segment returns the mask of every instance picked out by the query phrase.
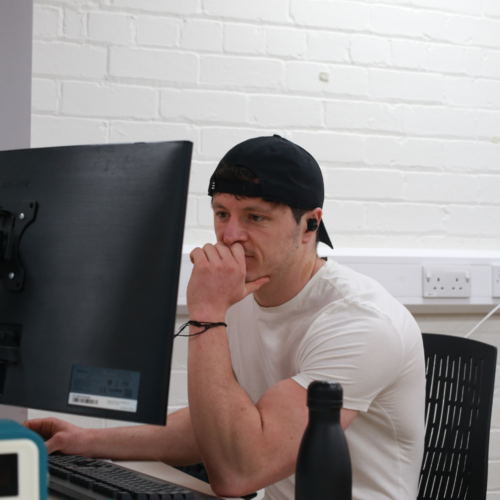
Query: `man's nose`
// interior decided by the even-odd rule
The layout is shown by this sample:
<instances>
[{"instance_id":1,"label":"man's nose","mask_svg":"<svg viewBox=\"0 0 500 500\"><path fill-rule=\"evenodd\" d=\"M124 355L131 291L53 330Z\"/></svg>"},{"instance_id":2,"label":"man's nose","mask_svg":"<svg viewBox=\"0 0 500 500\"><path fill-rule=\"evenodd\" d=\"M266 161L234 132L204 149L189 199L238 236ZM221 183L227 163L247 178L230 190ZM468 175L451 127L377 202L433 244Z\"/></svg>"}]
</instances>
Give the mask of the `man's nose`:
<instances>
[{"instance_id":1,"label":"man's nose","mask_svg":"<svg viewBox=\"0 0 500 500\"><path fill-rule=\"evenodd\" d=\"M244 230L240 223L235 219L231 219L226 226L224 231L223 240L226 245L231 245L237 242L245 242L248 238L247 234Z\"/></svg>"}]
</instances>

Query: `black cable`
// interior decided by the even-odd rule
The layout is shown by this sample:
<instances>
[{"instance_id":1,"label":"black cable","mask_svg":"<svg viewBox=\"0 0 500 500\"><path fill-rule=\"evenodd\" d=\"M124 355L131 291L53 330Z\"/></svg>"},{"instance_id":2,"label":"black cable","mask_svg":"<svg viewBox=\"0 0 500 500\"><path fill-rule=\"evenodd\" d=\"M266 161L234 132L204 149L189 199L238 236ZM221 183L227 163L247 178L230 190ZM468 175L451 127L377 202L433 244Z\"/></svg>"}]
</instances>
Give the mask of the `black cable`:
<instances>
[{"instance_id":1,"label":"black cable","mask_svg":"<svg viewBox=\"0 0 500 500\"><path fill-rule=\"evenodd\" d=\"M182 337L191 337L199 335L206 332L208 329L216 327L221 326L227 327L227 324L222 322L217 323L203 322L199 322L192 320L194 321L189 321L180 327L179 331L174 335L174 338L179 336ZM181 336L181 332L189 325L204 328L206 328L202 331L194 334L182 335Z\"/></svg>"}]
</instances>

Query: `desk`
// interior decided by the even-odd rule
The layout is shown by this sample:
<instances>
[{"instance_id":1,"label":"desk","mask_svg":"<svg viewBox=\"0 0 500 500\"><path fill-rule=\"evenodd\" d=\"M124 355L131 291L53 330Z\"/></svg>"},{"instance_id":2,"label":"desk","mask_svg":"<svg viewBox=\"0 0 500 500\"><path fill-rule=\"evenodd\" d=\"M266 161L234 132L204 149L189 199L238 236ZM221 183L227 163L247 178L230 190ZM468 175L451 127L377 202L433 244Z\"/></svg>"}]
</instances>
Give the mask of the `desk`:
<instances>
[{"instance_id":1,"label":"desk","mask_svg":"<svg viewBox=\"0 0 500 500\"><path fill-rule=\"evenodd\" d=\"M170 481L185 487L194 489L210 495L215 495L208 484L161 462L149 461L113 461L117 464L139 472ZM49 500L67 500L69 497L56 492L49 491ZM226 500L234 500L234 498ZM225 499L227 497L221 497Z\"/></svg>"}]
</instances>

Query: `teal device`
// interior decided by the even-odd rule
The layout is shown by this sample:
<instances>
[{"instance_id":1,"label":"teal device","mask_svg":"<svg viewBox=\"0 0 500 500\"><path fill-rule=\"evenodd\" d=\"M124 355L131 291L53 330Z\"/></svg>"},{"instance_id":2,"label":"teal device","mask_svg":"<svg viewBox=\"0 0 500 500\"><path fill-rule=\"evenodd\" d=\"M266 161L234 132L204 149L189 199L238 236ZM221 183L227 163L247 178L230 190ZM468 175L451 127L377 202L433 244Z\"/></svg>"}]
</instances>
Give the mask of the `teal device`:
<instances>
[{"instance_id":1,"label":"teal device","mask_svg":"<svg viewBox=\"0 0 500 500\"><path fill-rule=\"evenodd\" d=\"M46 447L42 438L34 432L11 420L0 420L0 500L47 500L48 492L47 478L48 474L48 463Z\"/></svg>"}]
</instances>

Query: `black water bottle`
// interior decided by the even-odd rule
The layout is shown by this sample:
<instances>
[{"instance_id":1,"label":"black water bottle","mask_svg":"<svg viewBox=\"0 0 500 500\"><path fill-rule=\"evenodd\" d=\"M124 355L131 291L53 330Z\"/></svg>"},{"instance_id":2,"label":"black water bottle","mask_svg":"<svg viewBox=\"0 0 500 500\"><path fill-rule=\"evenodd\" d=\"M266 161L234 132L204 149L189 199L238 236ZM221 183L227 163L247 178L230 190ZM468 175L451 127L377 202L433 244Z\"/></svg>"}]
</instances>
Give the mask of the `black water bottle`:
<instances>
[{"instance_id":1,"label":"black water bottle","mask_svg":"<svg viewBox=\"0 0 500 500\"><path fill-rule=\"evenodd\" d=\"M308 386L307 402L309 409L309 422L302 439L297 460L295 482L295 500L352 500L352 475L350 457L347 442L340 421L340 412L343 401L343 390L341 385L337 383L324 381L314 381Z\"/></svg>"}]
</instances>

